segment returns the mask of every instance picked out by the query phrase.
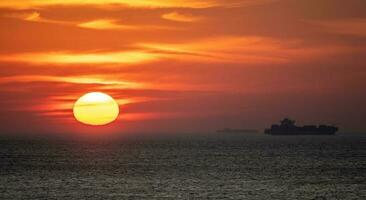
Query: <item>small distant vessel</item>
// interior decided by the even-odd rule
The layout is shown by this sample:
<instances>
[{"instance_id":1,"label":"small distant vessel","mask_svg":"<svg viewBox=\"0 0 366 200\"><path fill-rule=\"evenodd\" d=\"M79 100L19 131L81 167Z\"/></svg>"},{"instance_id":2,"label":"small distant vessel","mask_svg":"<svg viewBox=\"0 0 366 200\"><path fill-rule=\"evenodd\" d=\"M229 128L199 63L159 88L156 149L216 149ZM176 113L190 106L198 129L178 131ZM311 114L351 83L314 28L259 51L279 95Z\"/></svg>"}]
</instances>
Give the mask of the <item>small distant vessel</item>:
<instances>
[{"instance_id":1,"label":"small distant vessel","mask_svg":"<svg viewBox=\"0 0 366 200\"><path fill-rule=\"evenodd\" d=\"M250 129L237 129L225 128L223 129L218 130L215 132L220 133L256 133L257 131L258 130Z\"/></svg>"},{"instance_id":2,"label":"small distant vessel","mask_svg":"<svg viewBox=\"0 0 366 200\"><path fill-rule=\"evenodd\" d=\"M318 126L314 125L296 126L294 120L291 120L287 118L286 118L282 120L280 125L276 124L272 125L270 129L265 129L265 134L274 135L333 135L338 131L338 127L325 125L320 125Z\"/></svg>"}]
</instances>

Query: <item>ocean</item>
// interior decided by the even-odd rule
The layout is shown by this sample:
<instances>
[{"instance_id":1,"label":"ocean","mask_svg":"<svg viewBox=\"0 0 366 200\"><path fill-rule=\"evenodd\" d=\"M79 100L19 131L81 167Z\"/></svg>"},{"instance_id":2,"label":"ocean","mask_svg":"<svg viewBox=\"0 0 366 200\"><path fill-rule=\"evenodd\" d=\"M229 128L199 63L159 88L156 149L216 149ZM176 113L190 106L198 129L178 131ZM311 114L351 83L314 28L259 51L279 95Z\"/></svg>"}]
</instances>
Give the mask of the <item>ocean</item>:
<instances>
[{"instance_id":1,"label":"ocean","mask_svg":"<svg viewBox=\"0 0 366 200\"><path fill-rule=\"evenodd\" d=\"M257 134L250 134L230 137L179 137L139 139L125 139L110 141L89 141L0 139L0 200L35 199L149 199L252 199L256 200L289 199L325 200L332 199L349 200L366 199L366 135L306 136L272 136Z\"/></svg>"}]
</instances>

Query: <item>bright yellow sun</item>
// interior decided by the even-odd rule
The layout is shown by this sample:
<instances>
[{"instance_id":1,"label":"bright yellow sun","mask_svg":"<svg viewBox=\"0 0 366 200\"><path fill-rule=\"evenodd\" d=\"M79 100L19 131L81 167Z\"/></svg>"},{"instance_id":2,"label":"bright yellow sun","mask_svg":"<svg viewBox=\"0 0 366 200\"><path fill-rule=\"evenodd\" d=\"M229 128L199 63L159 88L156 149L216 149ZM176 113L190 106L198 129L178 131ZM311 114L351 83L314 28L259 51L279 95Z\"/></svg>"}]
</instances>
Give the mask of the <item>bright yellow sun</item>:
<instances>
[{"instance_id":1,"label":"bright yellow sun","mask_svg":"<svg viewBox=\"0 0 366 200\"><path fill-rule=\"evenodd\" d=\"M98 92L92 92L84 95L77 100L74 105L73 110L74 115L77 120L82 123L89 125L104 125L112 122L118 117L119 113L119 107L116 101L110 96L104 93Z\"/></svg>"}]
</instances>

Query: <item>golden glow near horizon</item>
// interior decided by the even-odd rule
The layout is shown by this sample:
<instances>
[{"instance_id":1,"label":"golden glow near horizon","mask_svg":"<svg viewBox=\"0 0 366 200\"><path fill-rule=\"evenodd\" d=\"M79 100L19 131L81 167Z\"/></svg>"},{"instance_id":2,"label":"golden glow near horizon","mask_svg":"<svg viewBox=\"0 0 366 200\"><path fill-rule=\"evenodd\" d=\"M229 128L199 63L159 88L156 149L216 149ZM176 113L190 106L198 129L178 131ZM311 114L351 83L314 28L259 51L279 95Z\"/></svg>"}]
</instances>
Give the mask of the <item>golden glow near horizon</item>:
<instances>
[{"instance_id":1,"label":"golden glow near horizon","mask_svg":"<svg viewBox=\"0 0 366 200\"><path fill-rule=\"evenodd\" d=\"M108 124L114 121L118 117L119 113L119 107L116 101L110 96L106 94L99 92L92 92L84 95L78 99L74 105L73 112L76 119L80 122L89 125L93 125L95 126Z\"/></svg>"}]
</instances>

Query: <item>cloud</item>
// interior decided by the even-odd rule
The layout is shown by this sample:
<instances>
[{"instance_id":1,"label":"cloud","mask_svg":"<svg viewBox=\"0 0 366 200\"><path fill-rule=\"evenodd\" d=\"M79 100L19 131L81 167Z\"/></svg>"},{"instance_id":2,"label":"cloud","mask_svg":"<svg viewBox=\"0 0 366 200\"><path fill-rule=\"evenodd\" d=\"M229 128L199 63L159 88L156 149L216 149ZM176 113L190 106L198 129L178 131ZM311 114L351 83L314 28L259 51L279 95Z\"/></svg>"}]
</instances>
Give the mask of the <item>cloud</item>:
<instances>
[{"instance_id":1,"label":"cloud","mask_svg":"<svg viewBox=\"0 0 366 200\"><path fill-rule=\"evenodd\" d=\"M79 22L81 21L71 21L53 20L41 17L41 13L36 11L32 12L24 11L26 12L15 12L5 15L5 17L13 18L31 22L46 23L58 24L62 25L75 26L80 28L100 30L147 30L145 29L154 30L179 30L179 28L170 26L170 27L166 26L154 25L125 25L120 23L119 20L110 18L106 19L96 19L89 21Z\"/></svg>"},{"instance_id":2,"label":"cloud","mask_svg":"<svg viewBox=\"0 0 366 200\"><path fill-rule=\"evenodd\" d=\"M310 23L317 26L323 31L325 32L339 34L344 35L348 35L366 37L366 19L362 18L353 18L349 19L332 20L324 21L326 20L312 21L307 21Z\"/></svg>"},{"instance_id":3,"label":"cloud","mask_svg":"<svg viewBox=\"0 0 366 200\"><path fill-rule=\"evenodd\" d=\"M151 30L155 29L170 30L180 30L177 28L173 27L149 25L137 25L139 26L131 25L123 25L119 23L118 24L118 20L112 19L96 19L98 20L94 20L80 23L76 24L76 26L83 28L101 30L144 30L148 29Z\"/></svg>"},{"instance_id":4,"label":"cloud","mask_svg":"<svg viewBox=\"0 0 366 200\"><path fill-rule=\"evenodd\" d=\"M39 21L40 19L40 13L35 11L30 11L32 12L26 11L22 12L15 12L7 14L4 16L6 17L20 19L27 21Z\"/></svg>"},{"instance_id":5,"label":"cloud","mask_svg":"<svg viewBox=\"0 0 366 200\"><path fill-rule=\"evenodd\" d=\"M268 3L279 0L228 0L224 1L220 0L87 0L89 1L81 0L13 0L11 1L0 1L0 7L19 9L28 9L45 7L50 6L76 6L80 5L87 6L96 6L100 7L109 8L117 6L139 7L148 8L195 8L193 9L216 7L234 7L249 6Z\"/></svg>"},{"instance_id":6,"label":"cloud","mask_svg":"<svg viewBox=\"0 0 366 200\"><path fill-rule=\"evenodd\" d=\"M47 19L42 17L40 12L34 11L30 12L27 11L23 12L16 12L5 15L7 17L14 18L22 20L31 22L48 23L58 24L67 25L71 25L75 24L72 22L57 20L53 20Z\"/></svg>"},{"instance_id":7,"label":"cloud","mask_svg":"<svg viewBox=\"0 0 366 200\"><path fill-rule=\"evenodd\" d=\"M310 60L348 52L362 51L362 48L338 45L325 45L311 46L307 47L301 40L289 39L284 40L265 37L249 37L223 36L221 37L216 37L179 43L150 43L130 44L136 50L124 51L98 52L89 53L79 52L37 52L0 55L0 61L11 62L22 62L34 64L57 64L61 65L80 64L96 65L107 64L139 64L171 60L177 60L187 62L218 63L262 64L280 64L294 62L307 62Z\"/></svg>"},{"instance_id":8,"label":"cloud","mask_svg":"<svg viewBox=\"0 0 366 200\"><path fill-rule=\"evenodd\" d=\"M144 48L154 50L159 53L169 55L173 58L181 60L188 60L202 62L229 63L256 64L277 64L302 61L307 61L310 59L316 59L320 57L346 52L350 52L356 48L346 47L348 46L330 45L326 45L307 47L304 44L301 40L288 39L284 40L277 39L266 37L248 37L222 36L189 42L173 44L163 43L143 43L138 45Z\"/></svg>"},{"instance_id":9,"label":"cloud","mask_svg":"<svg viewBox=\"0 0 366 200\"><path fill-rule=\"evenodd\" d=\"M56 52L32 53L26 53L16 54L4 56L0 56L0 61L13 62L21 62L37 64L93 64L135 64L139 63L150 62L158 59L160 55L156 53L152 53L141 51L122 51L120 52L109 52L87 53L78 53Z\"/></svg>"},{"instance_id":10,"label":"cloud","mask_svg":"<svg viewBox=\"0 0 366 200\"><path fill-rule=\"evenodd\" d=\"M134 1L128 0L91 0L87 1L83 0L46 0L48 1L40 0L14 0L10 1L0 1L0 7L16 8L21 9L43 7L47 6L64 5L84 5L105 6L109 6L113 5L120 6L143 7L154 8L180 7L187 8L203 8L215 6L219 4L219 3L213 0L202 0L198 1L194 0L168 0L170 1L162 0L132 0Z\"/></svg>"},{"instance_id":11,"label":"cloud","mask_svg":"<svg viewBox=\"0 0 366 200\"><path fill-rule=\"evenodd\" d=\"M170 12L172 13L167 13L162 15L162 18L168 20L180 22L195 22L200 21L204 18L200 17L194 16L193 15L183 14L176 12Z\"/></svg>"},{"instance_id":12,"label":"cloud","mask_svg":"<svg viewBox=\"0 0 366 200\"><path fill-rule=\"evenodd\" d=\"M136 26L128 25L122 25L117 23L116 20L110 19L101 19L97 20L86 22L81 23L76 26L80 27L85 28L103 30L112 29L126 30L137 29L137 27Z\"/></svg>"},{"instance_id":13,"label":"cloud","mask_svg":"<svg viewBox=\"0 0 366 200\"><path fill-rule=\"evenodd\" d=\"M119 120L129 121L133 121L152 120L170 119L185 118L192 117L202 115L208 115L207 113L205 114L199 112L195 113L189 112L139 112L134 112L130 113L121 113L119 117Z\"/></svg>"},{"instance_id":14,"label":"cloud","mask_svg":"<svg viewBox=\"0 0 366 200\"><path fill-rule=\"evenodd\" d=\"M21 83L42 82L58 82L65 83L88 84L98 84L103 86L104 85L114 85L114 88L124 89L129 88L142 88L145 86L141 83L138 83L134 82L118 80L108 76L104 75L104 77L88 76L55 76L35 75L20 75L16 76L10 76L0 77L0 84L12 83L23 82Z\"/></svg>"}]
</instances>

